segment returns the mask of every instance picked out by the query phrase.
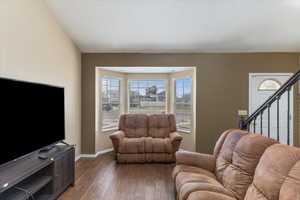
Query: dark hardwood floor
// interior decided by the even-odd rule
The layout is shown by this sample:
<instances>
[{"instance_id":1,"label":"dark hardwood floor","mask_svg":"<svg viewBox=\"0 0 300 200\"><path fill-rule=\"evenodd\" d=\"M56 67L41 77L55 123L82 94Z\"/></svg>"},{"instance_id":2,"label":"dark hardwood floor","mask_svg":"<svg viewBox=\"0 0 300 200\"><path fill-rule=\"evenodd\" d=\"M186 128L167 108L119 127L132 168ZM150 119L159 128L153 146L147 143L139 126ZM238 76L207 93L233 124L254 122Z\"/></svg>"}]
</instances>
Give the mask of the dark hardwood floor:
<instances>
[{"instance_id":1,"label":"dark hardwood floor","mask_svg":"<svg viewBox=\"0 0 300 200\"><path fill-rule=\"evenodd\" d=\"M175 165L169 164L116 164L113 152L111 152L99 156L96 158L82 158L76 162L76 179L75 186L70 188L60 196L59 200L175 200L174 194L173 183L171 177L172 170Z\"/></svg>"}]
</instances>

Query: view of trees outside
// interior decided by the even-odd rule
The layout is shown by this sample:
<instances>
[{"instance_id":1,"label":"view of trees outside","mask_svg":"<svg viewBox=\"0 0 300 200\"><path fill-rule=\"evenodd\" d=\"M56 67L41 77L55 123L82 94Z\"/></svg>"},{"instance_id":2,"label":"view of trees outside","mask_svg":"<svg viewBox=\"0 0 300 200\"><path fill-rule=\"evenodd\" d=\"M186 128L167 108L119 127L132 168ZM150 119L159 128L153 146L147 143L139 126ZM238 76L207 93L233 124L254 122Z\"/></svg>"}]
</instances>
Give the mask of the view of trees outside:
<instances>
[{"instance_id":1,"label":"view of trees outside","mask_svg":"<svg viewBox=\"0 0 300 200\"><path fill-rule=\"evenodd\" d=\"M185 78L183 79L179 79L175 80L175 94L176 92L175 101L175 111L177 126L179 130L183 130L189 132L191 131L192 119L192 99L191 95L192 85L192 78Z\"/></svg>"},{"instance_id":2,"label":"view of trees outside","mask_svg":"<svg viewBox=\"0 0 300 200\"><path fill-rule=\"evenodd\" d=\"M102 129L105 130L114 128L118 127L118 122L120 114L120 80L115 78L103 78L102 81Z\"/></svg>"},{"instance_id":3,"label":"view of trees outside","mask_svg":"<svg viewBox=\"0 0 300 200\"><path fill-rule=\"evenodd\" d=\"M129 83L129 113L139 113L154 114L165 113L166 111L166 82L163 80L131 80Z\"/></svg>"}]
</instances>

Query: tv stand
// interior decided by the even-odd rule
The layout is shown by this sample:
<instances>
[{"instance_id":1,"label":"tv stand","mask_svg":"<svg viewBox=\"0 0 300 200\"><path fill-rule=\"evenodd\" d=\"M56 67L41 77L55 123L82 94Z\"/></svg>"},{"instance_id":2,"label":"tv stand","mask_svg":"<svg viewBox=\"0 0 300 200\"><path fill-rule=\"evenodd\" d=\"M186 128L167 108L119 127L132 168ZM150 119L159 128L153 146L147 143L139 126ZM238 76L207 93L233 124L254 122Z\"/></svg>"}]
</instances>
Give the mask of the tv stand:
<instances>
[{"instance_id":1,"label":"tv stand","mask_svg":"<svg viewBox=\"0 0 300 200\"><path fill-rule=\"evenodd\" d=\"M51 149L55 148L56 145L51 145L53 146L49 146L40 150L39 153L49 152Z\"/></svg>"},{"instance_id":2,"label":"tv stand","mask_svg":"<svg viewBox=\"0 0 300 200\"><path fill-rule=\"evenodd\" d=\"M65 145L70 146L70 144L68 144L68 143L64 141L60 141L60 143Z\"/></svg>"},{"instance_id":3,"label":"tv stand","mask_svg":"<svg viewBox=\"0 0 300 200\"><path fill-rule=\"evenodd\" d=\"M57 199L59 195L69 187L74 185L75 151L74 146L56 145L52 149L47 152L48 159L43 160L39 158L40 153L36 152L26 157L15 162L0 168L0 200L28 200L33 196L35 200L53 200Z\"/></svg>"}]
</instances>

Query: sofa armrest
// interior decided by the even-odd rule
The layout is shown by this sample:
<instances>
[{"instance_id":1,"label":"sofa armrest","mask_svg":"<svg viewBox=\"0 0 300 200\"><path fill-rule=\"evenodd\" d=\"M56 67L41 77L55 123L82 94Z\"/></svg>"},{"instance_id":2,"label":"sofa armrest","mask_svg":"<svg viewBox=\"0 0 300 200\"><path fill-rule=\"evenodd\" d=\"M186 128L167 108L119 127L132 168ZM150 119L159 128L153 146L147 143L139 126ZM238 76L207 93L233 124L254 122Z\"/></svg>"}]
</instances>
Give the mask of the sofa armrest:
<instances>
[{"instance_id":1,"label":"sofa armrest","mask_svg":"<svg viewBox=\"0 0 300 200\"><path fill-rule=\"evenodd\" d=\"M174 152L178 151L182 140L184 138L177 132L174 132L170 133L170 137L169 135L171 142L172 146L173 150L172 148L173 152Z\"/></svg>"},{"instance_id":2,"label":"sofa armrest","mask_svg":"<svg viewBox=\"0 0 300 200\"><path fill-rule=\"evenodd\" d=\"M174 132L170 133L170 138L172 143L176 141L180 141L184 138L177 132Z\"/></svg>"},{"instance_id":3,"label":"sofa armrest","mask_svg":"<svg viewBox=\"0 0 300 200\"><path fill-rule=\"evenodd\" d=\"M125 137L125 133L122 131L117 131L113 133L109 136L112 141L113 147L115 152L118 153L118 149L120 144L124 138Z\"/></svg>"},{"instance_id":4,"label":"sofa armrest","mask_svg":"<svg viewBox=\"0 0 300 200\"><path fill-rule=\"evenodd\" d=\"M216 171L215 170L216 164L216 160L214 156L209 154L205 154L192 152L184 151L180 151L176 152L176 164L180 164L189 165L202 168L212 172Z\"/></svg>"}]
</instances>

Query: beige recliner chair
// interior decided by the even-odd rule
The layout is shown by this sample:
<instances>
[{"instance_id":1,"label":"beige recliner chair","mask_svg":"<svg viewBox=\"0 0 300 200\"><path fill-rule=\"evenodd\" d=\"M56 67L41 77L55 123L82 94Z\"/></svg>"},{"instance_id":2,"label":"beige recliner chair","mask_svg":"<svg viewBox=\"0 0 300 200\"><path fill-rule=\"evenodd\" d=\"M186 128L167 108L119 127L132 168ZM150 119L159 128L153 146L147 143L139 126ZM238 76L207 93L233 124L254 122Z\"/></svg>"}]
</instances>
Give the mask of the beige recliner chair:
<instances>
[{"instance_id":1,"label":"beige recliner chair","mask_svg":"<svg viewBox=\"0 0 300 200\"><path fill-rule=\"evenodd\" d=\"M165 162L167 163L175 161L175 152L178 151L182 138L176 131L176 125L175 118L173 114L157 114L153 115L137 114L125 114L120 117L119 126L119 131L116 132L110 135L117 158L117 161L121 163L133 163L156 162Z\"/></svg>"}]
</instances>

